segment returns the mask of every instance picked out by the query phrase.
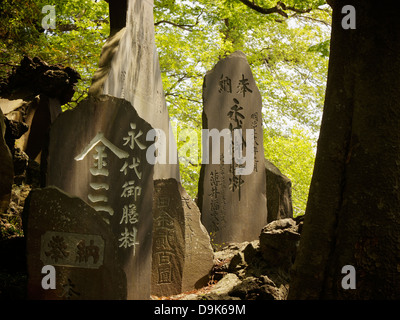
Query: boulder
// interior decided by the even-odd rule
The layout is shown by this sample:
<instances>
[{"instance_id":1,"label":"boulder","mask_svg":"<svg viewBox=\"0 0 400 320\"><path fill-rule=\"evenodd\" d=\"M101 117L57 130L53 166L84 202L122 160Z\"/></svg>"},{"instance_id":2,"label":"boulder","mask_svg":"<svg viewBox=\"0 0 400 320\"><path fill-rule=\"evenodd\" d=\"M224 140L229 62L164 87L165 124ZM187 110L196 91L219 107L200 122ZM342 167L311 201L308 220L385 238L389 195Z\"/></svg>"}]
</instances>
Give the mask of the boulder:
<instances>
[{"instance_id":1,"label":"boulder","mask_svg":"<svg viewBox=\"0 0 400 320\"><path fill-rule=\"evenodd\" d=\"M288 271L294 260L300 238L299 227L296 222L296 221L290 218L275 220L264 227L261 232L260 237L260 248L264 261L271 267L278 267Z\"/></svg>"},{"instance_id":2,"label":"boulder","mask_svg":"<svg viewBox=\"0 0 400 320\"><path fill-rule=\"evenodd\" d=\"M301 230L303 217L276 220L264 227L260 235L260 241L256 240L251 242L231 243L218 251L214 252L214 266L211 272L209 285L199 290L168 297L172 300L287 300L290 282L290 269L295 256Z\"/></svg>"},{"instance_id":3,"label":"boulder","mask_svg":"<svg viewBox=\"0 0 400 320\"><path fill-rule=\"evenodd\" d=\"M228 294L232 297L237 297L243 300L283 300L286 298L288 291L288 287L286 286L277 287L273 281L266 276L262 276L258 277L250 277L246 278L240 283L234 287L232 289Z\"/></svg>"},{"instance_id":4,"label":"boulder","mask_svg":"<svg viewBox=\"0 0 400 320\"><path fill-rule=\"evenodd\" d=\"M20 66L14 69L10 76L0 86L0 108L9 120L9 131L6 138L12 150L14 147L14 140L16 146L26 153L31 159L40 162L41 151L47 148L47 136L50 125L61 112L61 106L69 102L75 92L74 87L80 77L79 73L68 67L63 67L59 65L50 65L36 57L33 59L25 56L21 61Z\"/></svg>"}]
</instances>

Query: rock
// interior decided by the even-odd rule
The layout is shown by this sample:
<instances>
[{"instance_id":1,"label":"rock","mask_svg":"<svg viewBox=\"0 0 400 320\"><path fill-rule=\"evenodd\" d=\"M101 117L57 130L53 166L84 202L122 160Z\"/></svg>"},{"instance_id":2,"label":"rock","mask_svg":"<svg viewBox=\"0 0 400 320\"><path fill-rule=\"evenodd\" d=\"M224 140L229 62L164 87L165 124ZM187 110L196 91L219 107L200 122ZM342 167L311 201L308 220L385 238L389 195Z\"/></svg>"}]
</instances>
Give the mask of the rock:
<instances>
[{"instance_id":1,"label":"rock","mask_svg":"<svg viewBox=\"0 0 400 320\"><path fill-rule=\"evenodd\" d=\"M26 181L26 173L28 166L29 162L29 158L26 153L22 151L18 148L15 148L14 151L13 155L14 175L14 183L21 185L23 181Z\"/></svg>"},{"instance_id":2,"label":"rock","mask_svg":"<svg viewBox=\"0 0 400 320\"><path fill-rule=\"evenodd\" d=\"M263 276L258 278L254 277L247 277L240 283L231 289L229 293L230 296L237 297L243 300L283 300L286 298L284 294L282 294L279 288L277 288L273 281L266 276Z\"/></svg>"},{"instance_id":3,"label":"rock","mask_svg":"<svg viewBox=\"0 0 400 320\"><path fill-rule=\"evenodd\" d=\"M60 103L62 105L70 101L74 93L74 86L80 78L80 75L76 71L69 67L63 67L59 65L50 65L37 57L32 58L25 56L21 61L19 67L15 68L10 76L2 86L1 91L4 99L21 101L19 99L31 96L35 96L42 93L50 98L57 99ZM12 104L16 107L19 104L16 102ZM8 104L8 109L10 109L11 103Z\"/></svg>"},{"instance_id":4,"label":"rock","mask_svg":"<svg viewBox=\"0 0 400 320\"><path fill-rule=\"evenodd\" d=\"M185 218L185 262L183 276L183 282L182 289L184 292L195 288L197 289L208 284L210 272L213 266L213 259L214 253L210 242L210 238L207 231L201 222L201 214L197 205L190 197L180 183L178 183L179 190Z\"/></svg>"},{"instance_id":5,"label":"rock","mask_svg":"<svg viewBox=\"0 0 400 320\"><path fill-rule=\"evenodd\" d=\"M208 231L212 233L216 244L235 242L253 241L257 239L261 229L267 222L267 209L266 186L264 164L264 155L261 108L262 104L261 97L246 57L242 52L237 51L224 59L219 61L212 70L207 73L204 79L203 92L203 128L209 130L210 137L203 137L203 162L200 174L198 197L199 207L202 213L202 221ZM235 154L235 150L242 152L242 163ZM243 136L237 136L241 129ZM218 135L211 134L218 131ZM220 139L220 132L224 139Z\"/></svg>"},{"instance_id":6,"label":"rock","mask_svg":"<svg viewBox=\"0 0 400 320\"><path fill-rule=\"evenodd\" d=\"M21 62L19 67L17 67L1 87L0 108L9 120L9 131L7 135L7 140L12 150L14 149L14 144L28 155L30 159L35 160L40 163L41 152L47 149L48 136L48 132L50 125L61 112L61 106L70 101L75 91L74 86L80 77L78 73L69 67L64 68L58 65L50 65L36 57L32 59L28 57L24 57Z\"/></svg>"},{"instance_id":7,"label":"rock","mask_svg":"<svg viewBox=\"0 0 400 320\"><path fill-rule=\"evenodd\" d=\"M7 144L9 147L12 154L15 147L15 140L19 139L23 135L28 131L29 127L26 123L19 121L11 120L6 117L5 120L6 126L6 130L5 137ZM1 101L0 104L1 106Z\"/></svg>"},{"instance_id":8,"label":"rock","mask_svg":"<svg viewBox=\"0 0 400 320\"><path fill-rule=\"evenodd\" d=\"M235 298L231 296L230 295L231 290L241 282L240 280L236 275L232 273L228 273L206 294L200 296L198 299L213 300L235 300Z\"/></svg>"},{"instance_id":9,"label":"rock","mask_svg":"<svg viewBox=\"0 0 400 320\"><path fill-rule=\"evenodd\" d=\"M291 183L290 179L283 175L280 171L274 164L267 160L265 160L266 180L267 194L268 204L267 202L268 212L268 222L280 219L289 218L293 218L292 196L291 187Z\"/></svg>"},{"instance_id":10,"label":"rock","mask_svg":"<svg viewBox=\"0 0 400 320\"><path fill-rule=\"evenodd\" d=\"M211 275L212 280L219 280L226 274L231 270L234 269L235 264L237 265L236 261L242 259L243 254L242 252L249 243L248 241L243 243L232 243L224 247L220 250L214 253L214 266ZM238 257L234 259L235 256L239 256ZM232 263L232 259L234 262Z\"/></svg>"},{"instance_id":11,"label":"rock","mask_svg":"<svg viewBox=\"0 0 400 320\"><path fill-rule=\"evenodd\" d=\"M229 264L228 269L229 272L234 272L238 270L242 269L245 264L244 255L242 252L237 252L232 258Z\"/></svg>"},{"instance_id":12,"label":"rock","mask_svg":"<svg viewBox=\"0 0 400 320\"><path fill-rule=\"evenodd\" d=\"M260 237L260 248L264 261L271 267L278 267L287 270L291 267L295 257L300 238L300 235L296 221L291 218L287 218L285 219L275 220L264 227L261 232Z\"/></svg>"},{"instance_id":13,"label":"rock","mask_svg":"<svg viewBox=\"0 0 400 320\"><path fill-rule=\"evenodd\" d=\"M165 137L164 145L165 149L165 161L161 159L154 164L154 180L174 178L179 182L180 178L176 141L172 131L164 94L158 55L155 41L154 18L153 12L154 0L143 1L135 0L128 1L127 6L120 1L110 0L111 34L103 47L98 68L93 77L92 84L89 90L89 94L97 96L102 95L108 95L129 101L136 110L139 116L150 124L154 129L161 129Z\"/></svg>"},{"instance_id":14,"label":"rock","mask_svg":"<svg viewBox=\"0 0 400 320\"><path fill-rule=\"evenodd\" d=\"M273 257L264 254L276 254L263 241L263 247L264 251L261 250L260 242L256 240L251 242L233 243L226 246L214 253L214 265L211 275L211 280L209 285L195 292L191 292L169 297L171 300L212 300L219 299L228 300L232 299L247 300L286 300L288 295L290 280L290 269L291 263L287 262L293 258L293 252L285 247L281 247L281 256L278 256L278 263L271 263ZM275 235L274 242L279 243L281 238L283 244L288 243L284 242L288 232L298 232L302 223L302 216L295 219L283 219L277 220L267 225L263 229L263 233ZM285 251L288 255L287 259L283 258ZM289 244L288 248L293 248Z\"/></svg>"}]
</instances>

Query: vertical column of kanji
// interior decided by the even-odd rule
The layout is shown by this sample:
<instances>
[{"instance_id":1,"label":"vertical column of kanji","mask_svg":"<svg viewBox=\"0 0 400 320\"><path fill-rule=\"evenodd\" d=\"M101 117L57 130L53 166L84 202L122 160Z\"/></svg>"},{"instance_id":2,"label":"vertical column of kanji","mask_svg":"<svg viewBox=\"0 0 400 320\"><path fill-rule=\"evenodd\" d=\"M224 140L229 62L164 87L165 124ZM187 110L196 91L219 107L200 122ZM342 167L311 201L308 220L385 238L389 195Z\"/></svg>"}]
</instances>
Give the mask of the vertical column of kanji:
<instances>
[{"instance_id":1,"label":"vertical column of kanji","mask_svg":"<svg viewBox=\"0 0 400 320\"><path fill-rule=\"evenodd\" d=\"M122 176L119 188L119 211L113 225L118 235L119 249L120 255L124 262L124 267L128 280L131 284L128 288L128 299L138 299L150 296L151 252L152 204L153 182L152 171L148 170L149 165L146 159L147 143L145 139L147 133L150 128L143 125L142 120L138 117L125 128L122 140L122 147L129 155L122 163L119 171Z\"/></svg>"},{"instance_id":2,"label":"vertical column of kanji","mask_svg":"<svg viewBox=\"0 0 400 320\"><path fill-rule=\"evenodd\" d=\"M153 240L152 283L152 294L159 296L168 296L180 293L182 289L182 276L185 258L185 218L181 203L181 195L178 189L178 183L173 179L167 179L165 180L159 180L155 182L153 209Z\"/></svg>"},{"instance_id":3,"label":"vertical column of kanji","mask_svg":"<svg viewBox=\"0 0 400 320\"><path fill-rule=\"evenodd\" d=\"M208 151L208 162L203 160L203 167L201 173L199 187L199 203L202 214L202 221L216 243L249 241L257 239L263 226L267 223L267 216L265 174L264 170L259 170L258 164L264 162L263 135L261 117L261 97L244 54L238 51L218 62L214 68L206 74L204 81L203 101L204 105L203 116L203 127L208 130L209 139L203 139L203 143L208 143L208 147L203 145L204 150ZM219 164L214 161L220 159Z\"/></svg>"},{"instance_id":4,"label":"vertical column of kanji","mask_svg":"<svg viewBox=\"0 0 400 320\"><path fill-rule=\"evenodd\" d=\"M107 96L90 97L82 102L72 111L63 113L55 122L51 130L47 174L47 185L54 185L71 194L81 198L94 208L108 225L114 236L117 249L118 260L126 275L127 299L146 299L150 298L152 229L153 175L153 165L148 162L146 156L147 150L152 142L146 140L146 135L152 128L148 123L138 116L137 112L128 101ZM63 147L58 146L60 140L64 141Z\"/></svg>"}]
</instances>

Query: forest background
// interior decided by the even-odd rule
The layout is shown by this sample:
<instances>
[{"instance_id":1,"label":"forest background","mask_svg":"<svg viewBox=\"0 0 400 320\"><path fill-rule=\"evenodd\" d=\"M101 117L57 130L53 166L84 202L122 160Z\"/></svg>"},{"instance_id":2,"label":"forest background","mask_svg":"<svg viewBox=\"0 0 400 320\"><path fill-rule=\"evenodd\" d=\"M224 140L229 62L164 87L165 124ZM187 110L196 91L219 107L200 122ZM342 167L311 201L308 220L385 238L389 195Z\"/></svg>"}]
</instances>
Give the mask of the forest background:
<instances>
[{"instance_id":1,"label":"forest background","mask_svg":"<svg viewBox=\"0 0 400 320\"><path fill-rule=\"evenodd\" d=\"M263 100L263 124L265 157L276 165L292 182L293 207L295 216L304 214L314 165L316 147L324 102L329 54L331 23L331 9L324 1L318 0L276 2L267 0L250 1L246 0L154 0L154 9L156 44L159 56L164 90L171 120L177 136L182 183L189 194L195 199L201 163L201 151L195 160L186 153L187 149L181 147L187 143L179 140L180 133L189 130L198 132L199 146L202 126L202 88L204 75L222 58L237 50L243 51L248 59ZM48 63L72 67L80 73L81 77L72 101L64 106L64 110L73 108L86 97L94 73L98 66L101 50L110 32L108 3L103 0L29 0L25 1L3 0L0 4L0 78L5 76L18 65L24 55L39 57ZM56 24L54 29L43 30L42 20L49 13L41 9L47 5L55 5Z\"/></svg>"}]
</instances>

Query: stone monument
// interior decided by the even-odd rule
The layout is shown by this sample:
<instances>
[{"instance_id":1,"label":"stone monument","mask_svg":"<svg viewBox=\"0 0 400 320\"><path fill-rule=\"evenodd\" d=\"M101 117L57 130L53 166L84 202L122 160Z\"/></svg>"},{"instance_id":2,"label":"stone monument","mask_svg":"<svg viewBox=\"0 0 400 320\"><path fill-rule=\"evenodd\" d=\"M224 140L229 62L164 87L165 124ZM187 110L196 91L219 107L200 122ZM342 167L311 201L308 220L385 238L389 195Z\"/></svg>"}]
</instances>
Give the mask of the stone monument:
<instances>
[{"instance_id":1,"label":"stone monument","mask_svg":"<svg viewBox=\"0 0 400 320\"><path fill-rule=\"evenodd\" d=\"M197 206L187 195L180 184L180 177L176 142L171 127L162 84L159 62L155 42L153 8L153 0L129 0L125 1L109 0L111 27L110 36L103 48L98 69L95 73L89 93L95 96L105 94L124 99L130 102L137 112L139 116L149 123L158 132L157 142L160 147L157 151L153 177L156 190L153 201L154 236L153 241L153 260L152 295L166 295L179 293L183 290L191 290L206 277L212 266L212 260L213 254L208 235L198 218L189 219L190 213L183 207L181 197L184 192L193 209L188 211L193 212ZM190 249L185 241L188 228L195 230L195 236L203 245L203 251L196 253ZM188 272L189 261L192 254L193 260L196 255L203 258L204 263L192 265L192 273ZM190 274L190 278L184 276Z\"/></svg>"},{"instance_id":2,"label":"stone monument","mask_svg":"<svg viewBox=\"0 0 400 320\"><path fill-rule=\"evenodd\" d=\"M251 241L257 239L263 226L267 224L267 207L262 123L262 106L261 97L245 55L238 51L218 62L214 68L206 74L203 86L203 127L208 134L203 134L203 160L200 176L198 198L203 223L212 236L214 242L218 243Z\"/></svg>"},{"instance_id":3,"label":"stone monument","mask_svg":"<svg viewBox=\"0 0 400 320\"><path fill-rule=\"evenodd\" d=\"M200 212L197 206L177 180L172 179L159 180L155 181L155 193L153 207L154 226L153 231L152 294L158 296L168 296L192 290L206 285L209 279L209 273L213 266L213 253L208 234L200 220Z\"/></svg>"},{"instance_id":4,"label":"stone monument","mask_svg":"<svg viewBox=\"0 0 400 320\"><path fill-rule=\"evenodd\" d=\"M152 128L149 124L138 116L136 111L128 101L108 96L88 97L74 109L63 113L56 119L51 128L47 164L46 186L55 186L70 194L81 198L94 208L110 227L117 240L119 260L126 275L127 283L127 299L149 299L150 293L152 236L153 166L147 160L147 150L151 143L146 140L146 135Z\"/></svg>"},{"instance_id":5,"label":"stone monument","mask_svg":"<svg viewBox=\"0 0 400 320\"><path fill-rule=\"evenodd\" d=\"M125 274L118 258L118 245L107 223L102 220L101 214L78 198L69 196L57 188L50 187L42 189L36 189L31 192L27 199L23 214L25 235L27 240L28 294L28 299L65 300L80 300L125 299L127 294Z\"/></svg>"},{"instance_id":6,"label":"stone monument","mask_svg":"<svg viewBox=\"0 0 400 320\"><path fill-rule=\"evenodd\" d=\"M111 34L103 48L100 59L99 67L94 76L89 92L93 95L100 95L104 94L124 99L130 102L137 111L139 116L149 123L153 128L160 129L165 135L164 139L166 153L165 157L160 155L156 161L154 168L154 180L174 178L178 181L180 180L176 141L171 127L162 84L158 55L155 44L153 6L153 0L127 0L126 26L122 28L121 23L111 21L113 28ZM122 10L116 8L121 5L119 0L109 0L111 16L124 22ZM114 3L118 1L118 6Z\"/></svg>"}]
</instances>

